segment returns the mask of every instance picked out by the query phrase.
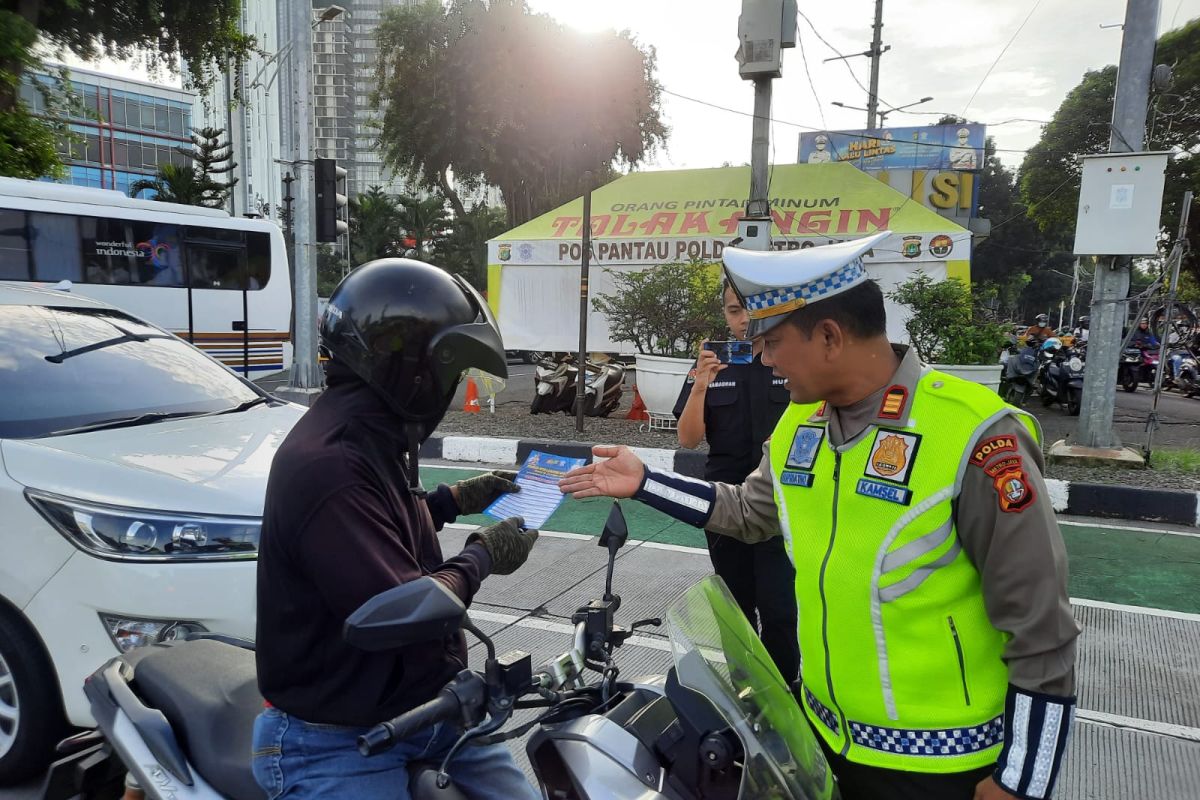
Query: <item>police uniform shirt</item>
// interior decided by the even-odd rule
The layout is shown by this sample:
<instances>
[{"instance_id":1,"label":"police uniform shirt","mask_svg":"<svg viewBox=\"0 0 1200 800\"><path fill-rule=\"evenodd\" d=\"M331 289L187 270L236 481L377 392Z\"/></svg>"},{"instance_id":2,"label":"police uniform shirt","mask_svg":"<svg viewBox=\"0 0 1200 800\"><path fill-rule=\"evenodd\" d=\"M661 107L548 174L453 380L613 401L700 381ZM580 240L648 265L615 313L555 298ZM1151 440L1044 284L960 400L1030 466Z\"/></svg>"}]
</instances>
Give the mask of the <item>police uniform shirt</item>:
<instances>
[{"instance_id":1,"label":"police uniform shirt","mask_svg":"<svg viewBox=\"0 0 1200 800\"><path fill-rule=\"evenodd\" d=\"M763 364L756 355L751 364L731 364L716 374L709 384L704 400L705 439L709 448L704 477L708 480L740 484L758 466L762 445L770 435L789 402L789 395L784 379L774 376L772 369ZM673 408L676 419L681 417L694 387L695 364Z\"/></svg>"},{"instance_id":2,"label":"police uniform shirt","mask_svg":"<svg viewBox=\"0 0 1200 800\"><path fill-rule=\"evenodd\" d=\"M1027 691L1066 697L1074 693L1075 640L1080 630L1072 615L1066 590L1067 555L1043 478L1043 452L1020 421L1008 415L988 428L980 442L999 436L1014 437L1033 498L1019 513L1003 513L996 486L985 470L991 460L985 453L980 468L968 468L954 510L956 531L962 546L981 575L984 601L992 625L1013 635L1004 652L1011 683ZM768 447L764 445L761 463L741 486L715 483L716 497L706 530L748 541L761 541L780 533ZM923 367L912 350L894 345L902 361L892 380L876 393L851 406L827 410L830 443L837 445L852 439L872 424L895 424L893 416L886 420L878 418L887 387L902 386L912 398ZM937 420L918 420L923 425L937 425Z\"/></svg>"}]
</instances>

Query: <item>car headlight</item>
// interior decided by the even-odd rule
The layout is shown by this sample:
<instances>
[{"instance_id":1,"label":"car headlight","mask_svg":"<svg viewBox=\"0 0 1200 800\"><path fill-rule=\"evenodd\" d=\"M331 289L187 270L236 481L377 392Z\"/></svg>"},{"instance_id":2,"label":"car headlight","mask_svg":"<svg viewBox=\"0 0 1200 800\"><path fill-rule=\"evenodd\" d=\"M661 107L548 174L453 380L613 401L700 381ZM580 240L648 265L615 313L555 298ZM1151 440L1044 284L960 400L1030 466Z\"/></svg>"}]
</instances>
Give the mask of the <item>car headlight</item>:
<instances>
[{"instance_id":1,"label":"car headlight","mask_svg":"<svg viewBox=\"0 0 1200 800\"><path fill-rule=\"evenodd\" d=\"M190 634L207 632L207 628L196 622L172 620L148 620L100 613L100 620L116 646L123 653L137 647L169 641L186 639Z\"/></svg>"},{"instance_id":2,"label":"car headlight","mask_svg":"<svg viewBox=\"0 0 1200 800\"><path fill-rule=\"evenodd\" d=\"M140 561L174 561L243 559L256 557L261 525L261 518L207 516L112 506L73 499L26 489L26 498L52 526L78 547L101 558Z\"/></svg>"}]
</instances>

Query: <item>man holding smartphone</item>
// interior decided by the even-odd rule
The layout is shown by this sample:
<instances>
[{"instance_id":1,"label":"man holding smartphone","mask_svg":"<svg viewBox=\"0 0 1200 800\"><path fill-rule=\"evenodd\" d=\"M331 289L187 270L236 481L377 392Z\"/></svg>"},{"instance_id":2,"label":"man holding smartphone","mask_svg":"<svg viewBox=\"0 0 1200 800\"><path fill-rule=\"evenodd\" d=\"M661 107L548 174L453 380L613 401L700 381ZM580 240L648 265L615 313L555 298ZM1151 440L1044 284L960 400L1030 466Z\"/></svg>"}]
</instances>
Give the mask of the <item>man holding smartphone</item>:
<instances>
[{"instance_id":1,"label":"man holding smartphone","mask_svg":"<svg viewBox=\"0 0 1200 800\"><path fill-rule=\"evenodd\" d=\"M790 401L786 385L759 359L760 344L744 341L750 318L728 282L722 284L722 305L734 342L706 342L675 406L680 446L692 448L707 439L709 449L704 478L710 481L739 484L758 466L763 445ZM714 570L725 582L746 616L759 632L766 648L789 685L798 676L799 652L793 569L780 536L752 544L706 531L708 547Z\"/></svg>"}]
</instances>

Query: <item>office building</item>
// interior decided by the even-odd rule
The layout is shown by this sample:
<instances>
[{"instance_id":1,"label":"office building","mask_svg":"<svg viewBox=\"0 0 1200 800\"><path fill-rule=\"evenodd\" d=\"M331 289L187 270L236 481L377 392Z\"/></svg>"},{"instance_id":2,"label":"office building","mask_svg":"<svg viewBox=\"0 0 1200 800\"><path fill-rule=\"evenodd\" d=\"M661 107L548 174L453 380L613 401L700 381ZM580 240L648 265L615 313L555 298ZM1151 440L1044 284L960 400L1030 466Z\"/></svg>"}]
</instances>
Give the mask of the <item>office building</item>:
<instances>
[{"instance_id":1,"label":"office building","mask_svg":"<svg viewBox=\"0 0 1200 800\"><path fill-rule=\"evenodd\" d=\"M72 139L60 142L60 154L67 167L67 174L60 182L96 188L115 189L127 194L132 183L140 179L153 177L160 165L169 163L185 165L191 162L176 149L190 147L189 129L192 125L193 93L173 87L119 77L86 69L70 68L65 73L73 91L81 102L85 113L73 114L69 121ZM60 80L59 65L48 65L48 70L27 72L22 78L21 97L35 114L46 115L45 98L36 85L56 86Z\"/></svg>"}]
</instances>

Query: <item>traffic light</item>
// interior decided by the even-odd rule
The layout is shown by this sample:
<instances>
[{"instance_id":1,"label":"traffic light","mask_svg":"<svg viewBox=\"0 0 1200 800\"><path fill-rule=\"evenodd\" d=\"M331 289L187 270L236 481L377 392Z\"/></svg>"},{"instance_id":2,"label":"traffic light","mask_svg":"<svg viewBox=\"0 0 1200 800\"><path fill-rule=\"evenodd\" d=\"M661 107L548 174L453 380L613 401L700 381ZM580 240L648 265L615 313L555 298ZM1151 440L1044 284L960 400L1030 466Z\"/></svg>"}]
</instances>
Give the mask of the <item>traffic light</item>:
<instances>
[{"instance_id":1,"label":"traffic light","mask_svg":"<svg viewBox=\"0 0 1200 800\"><path fill-rule=\"evenodd\" d=\"M345 194L347 170L338 167L335 159L317 158L314 160L315 172L316 206L316 241L321 242L334 242L342 235L348 232L348 224L340 219L340 211L347 206L347 198Z\"/></svg>"}]
</instances>

